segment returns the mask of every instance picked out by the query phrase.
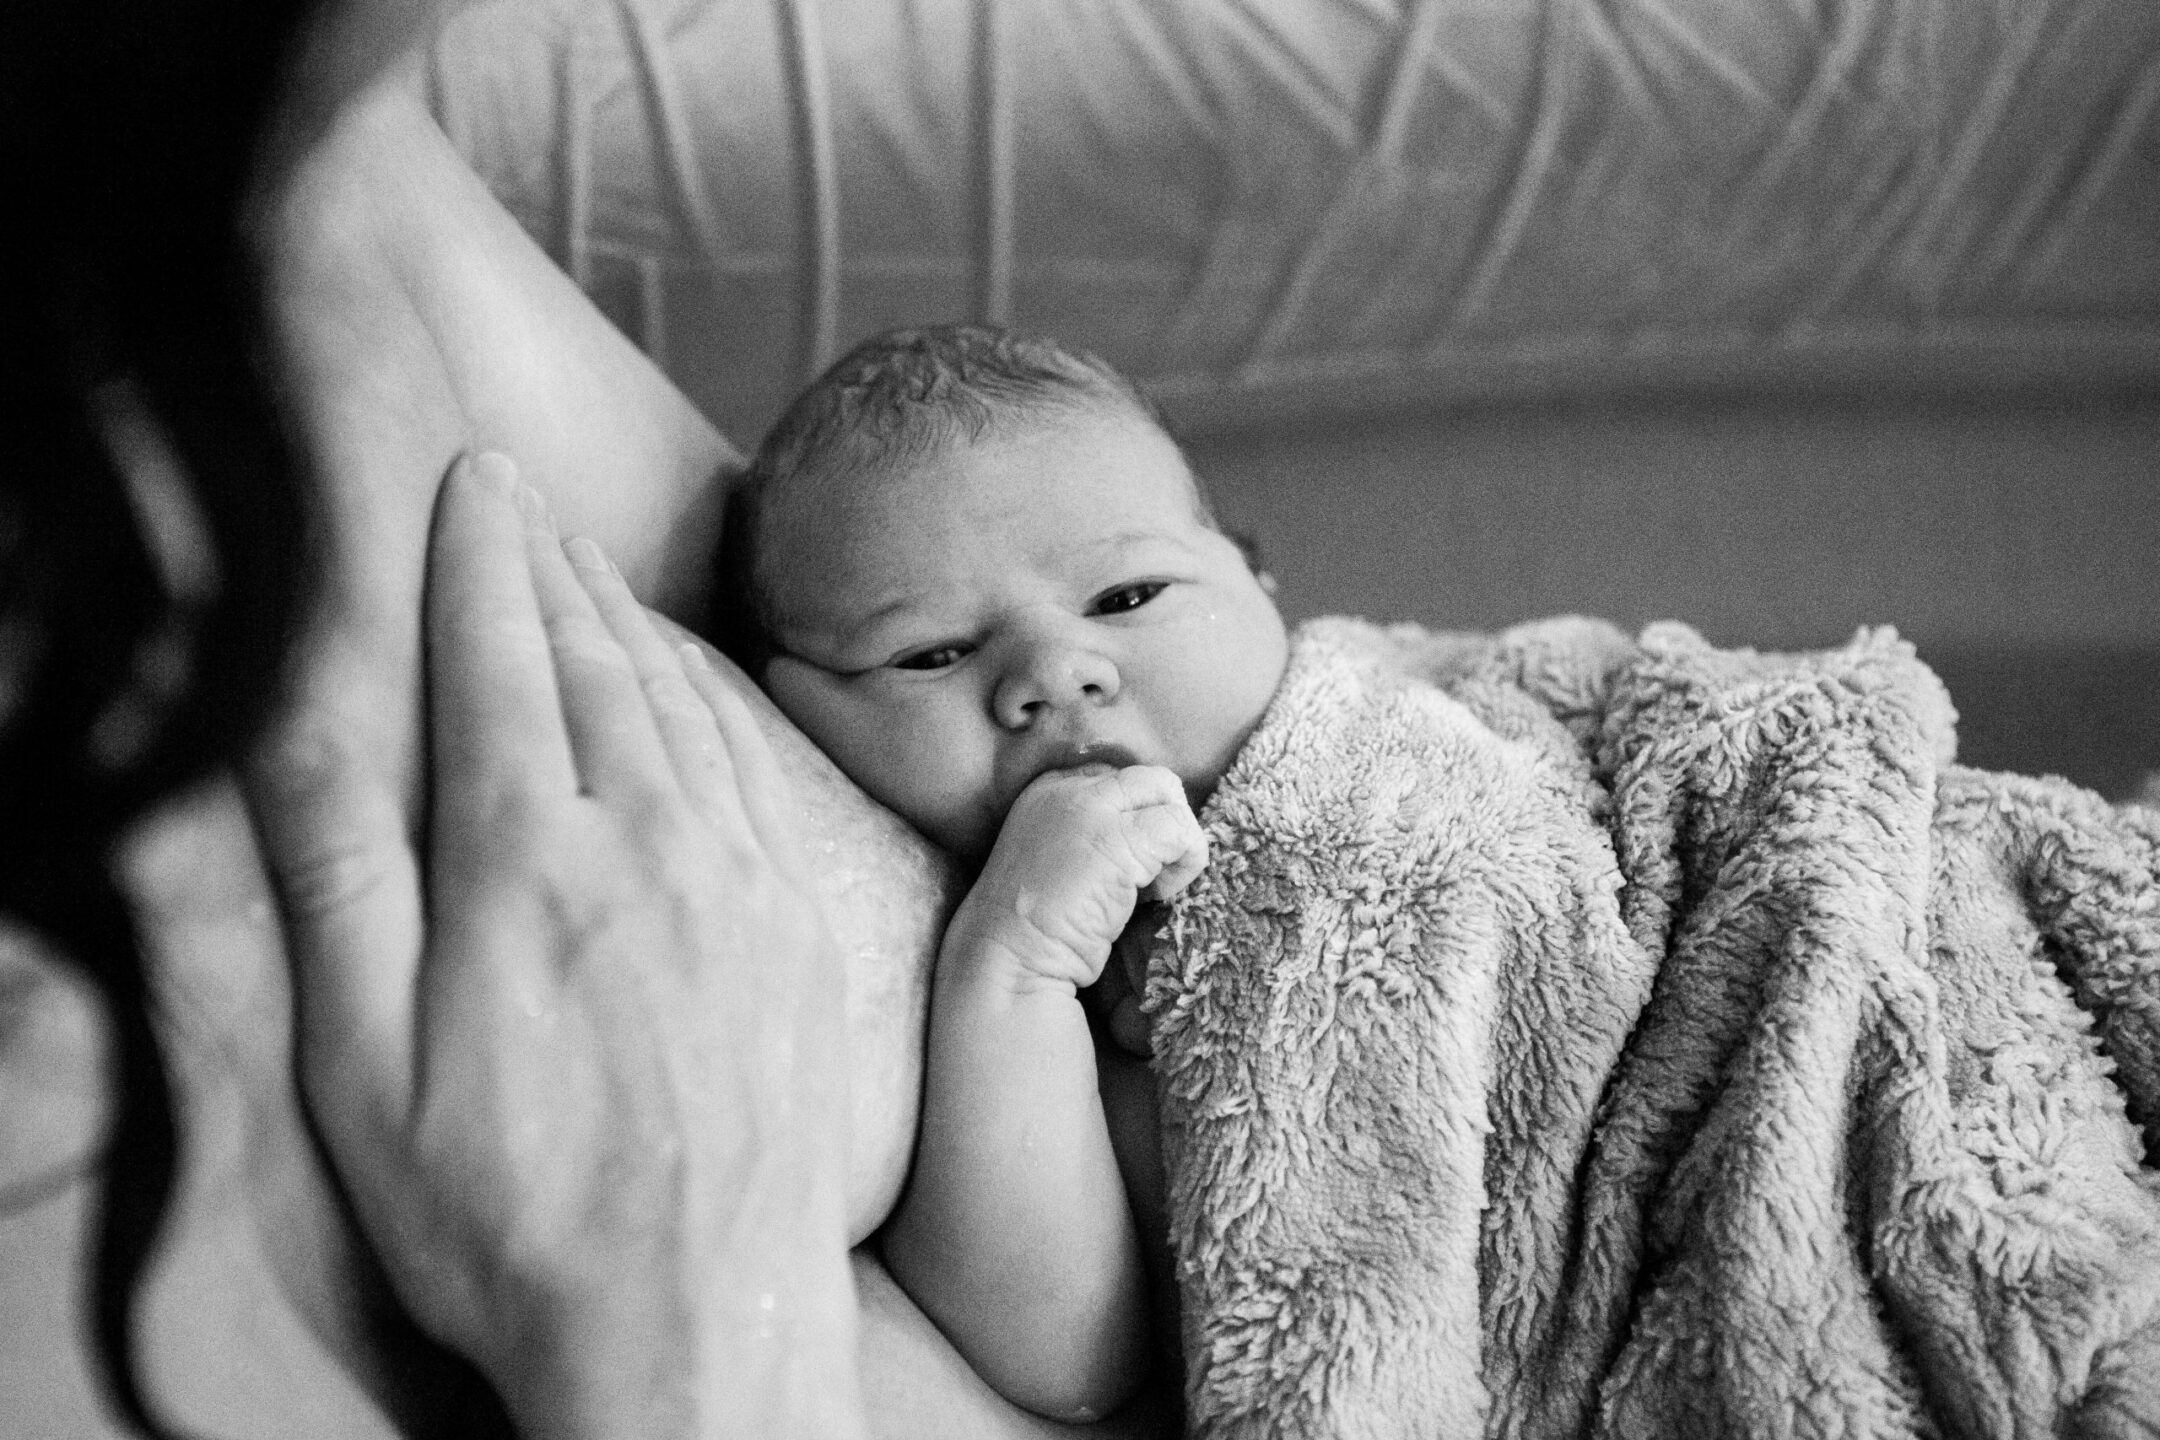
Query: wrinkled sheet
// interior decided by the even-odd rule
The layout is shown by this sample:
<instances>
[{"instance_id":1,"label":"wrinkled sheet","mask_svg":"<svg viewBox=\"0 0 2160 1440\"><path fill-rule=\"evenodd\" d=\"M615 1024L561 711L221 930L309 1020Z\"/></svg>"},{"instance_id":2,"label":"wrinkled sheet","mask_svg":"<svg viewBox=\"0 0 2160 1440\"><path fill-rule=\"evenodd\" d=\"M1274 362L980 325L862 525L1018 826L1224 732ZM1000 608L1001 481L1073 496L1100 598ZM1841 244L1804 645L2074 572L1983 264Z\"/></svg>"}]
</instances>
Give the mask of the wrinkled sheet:
<instances>
[{"instance_id":1,"label":"wrinkled sheet","mask_svg":"<svg viewBox=\"0 0 2160 1440\"><path fill-rule=\"evenodd\" d=\"M852 339L891 324L972 316L1018 323L1098 348L1194 422L1583 389L2020 385L2160 390L2160 7L2138 0L1324 0L767 0L484 0L457 15L432 58L433 102L448 131L512 211L724 428L754 436L800 380Z\"/></svg>"}]
</instances>

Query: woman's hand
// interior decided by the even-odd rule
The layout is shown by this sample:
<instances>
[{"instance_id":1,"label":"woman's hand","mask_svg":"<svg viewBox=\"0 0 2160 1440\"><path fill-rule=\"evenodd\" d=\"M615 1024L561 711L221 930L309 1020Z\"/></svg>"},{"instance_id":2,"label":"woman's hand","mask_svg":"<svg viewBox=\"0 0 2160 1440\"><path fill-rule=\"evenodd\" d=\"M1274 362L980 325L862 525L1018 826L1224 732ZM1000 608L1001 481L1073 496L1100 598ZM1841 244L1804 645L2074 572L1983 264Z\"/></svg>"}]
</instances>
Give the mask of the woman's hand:
<instances>
[{"instance_id":1,"label":"woman's hand","mask_svg":"<svg viewBox=\"0 0 2160 1440\"><path fill-rule=\"evenodd\" d=\"M427 608L431 805L425 865L406 836L398 788L333 732L286 740L256 769L297 967L301 1081L339 1173L403 1300L423 1326L488 1372L526 1435L847 1436L861 1430L852 1351L853 1300L843 1243L846 1104L840 962L827 938L793 837L784 785L741 699L660 637L595 547L560 547L540 504L499 455L454 470L443 490L431 542Z\"/></svg>"}]
</instances>

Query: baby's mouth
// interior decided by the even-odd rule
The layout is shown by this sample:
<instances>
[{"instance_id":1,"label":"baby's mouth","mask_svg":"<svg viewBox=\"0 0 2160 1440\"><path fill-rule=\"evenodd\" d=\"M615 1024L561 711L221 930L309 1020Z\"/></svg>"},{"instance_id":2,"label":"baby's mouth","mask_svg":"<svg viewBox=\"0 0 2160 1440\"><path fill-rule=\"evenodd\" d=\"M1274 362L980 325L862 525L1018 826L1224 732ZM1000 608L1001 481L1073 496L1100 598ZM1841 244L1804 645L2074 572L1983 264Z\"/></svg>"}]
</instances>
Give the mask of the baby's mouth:
<instances>
[{"instance_id":1,"label":"baby's mouth","mask_svg":"<svg viewBox=\"0 0 2160 1440\"><path fill-rule=\"evenodd\" d=\"M1031 779L1054 770L1076 769L1099 765L1120 769L1144 763L1133 752L1123 746L1105 742L1092 742L1079 745L1063 745L1052 751L1036 769Z\"/></svg>"},{"instance_id":2,"label":"baby's mouth","mask_svg":"<svg viewBox=\"0 0 2160 1440\"><path fill-rule=\"evenodd\" d=\"M1042 776L1053 772L1082 770L1094 767L1114 770L1144 763L1134 752L1124 746L1108 742L1057 743L1027 760L1002 789L999 814L1004 816L1021 793Z\"/></svg>"},{"instance_id":3,"label":"baby's mouth","mask_svg":"<svg viewBox=\"0 0 2160 1440\"><path fill-rule=\"evenodd\" d=\"M1060 770L1077 770L1096 765L1117 769L1148 763L1124 746L1109 742L1060 746L1032 769L1012 792L1013 797L1042 774ZM1216 787L1219 777L1209 775L1198 778L1180 777L1190 808L1196 816L1201 813Z\"/></svg>"}]
</instances>

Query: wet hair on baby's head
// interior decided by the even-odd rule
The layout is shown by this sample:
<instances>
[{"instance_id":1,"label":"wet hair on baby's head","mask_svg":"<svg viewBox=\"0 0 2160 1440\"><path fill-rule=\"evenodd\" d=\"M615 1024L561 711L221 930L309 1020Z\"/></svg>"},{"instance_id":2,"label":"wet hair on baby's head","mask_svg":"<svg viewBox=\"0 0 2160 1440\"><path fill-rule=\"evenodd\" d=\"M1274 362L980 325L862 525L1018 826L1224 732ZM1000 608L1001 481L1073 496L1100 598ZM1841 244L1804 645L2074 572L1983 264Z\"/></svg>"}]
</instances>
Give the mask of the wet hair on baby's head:
<instances>
[{"instance_id":1,"label":"wet hair on baby's head","mask_svg":"<svg viewBox=\"0 0 2160 1440\"><path fill-rule=\"evenodd\" d=\"M804 474L846 481L896 472L951 446L978 442L1003 428L1085 415L1123 414L1168 433L1154 404L1113 367L1088 352L996 327L956 324L888 331L854 347L801 393L767 434L748 468L730 489L718 559L712 639L755 678L773 656L771 614L755 575L761 513L769 497ZM1196 480L1196 503L1209 514Z\"/></svg>"},{"instance_id":2,"label":"wet hair on baby's head","mask_svg":"<svg viewBox=\"0 0 2160 1440\"><path fill-rule=\"evenodd\" d=\"M751 470L771 484L812 469L831 474L857 467L891 471L954 444L977 442L1005 423L1085 413L1123 412L1160 427L1162 416L1150 400L1103 359L1046 339L990 326L954 324L891 331L869 338L840 358L796 398L762 441Z\"/></svg>"}]
</instances>

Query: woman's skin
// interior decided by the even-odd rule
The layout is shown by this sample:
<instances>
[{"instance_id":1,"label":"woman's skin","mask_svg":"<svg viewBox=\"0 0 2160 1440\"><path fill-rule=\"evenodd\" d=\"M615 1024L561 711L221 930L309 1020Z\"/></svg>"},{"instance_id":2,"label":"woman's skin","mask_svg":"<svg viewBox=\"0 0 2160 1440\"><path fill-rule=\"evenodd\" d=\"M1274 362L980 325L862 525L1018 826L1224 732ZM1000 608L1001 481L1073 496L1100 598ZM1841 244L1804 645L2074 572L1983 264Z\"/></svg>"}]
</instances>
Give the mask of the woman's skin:
<instances>
[{"instance_id":1,"label":"woman's skin","mask_svg":"<svg viewBox=\"0 0 2160 1440\"><path fill-rule=\"evenodd\" d=\"M499 498L469 475L437 494L459 454L500 448L550 501L561 533L595 536L638 596L679 611L696 600L727 445L532 247L450 151L409 90L387 84L349 104L268 196L259 217L279 371L322 498L321 586L282 723L248 776L259 853L226 785L208 787L145 824L123 860L143 917L190 1148L168 1248L146 1296L146 1343L157 1398L206 1432L377 1436L430 1401L381 1342L382 1280L338 1197L349 1199L404 1308L482 1365L532 1434L848 1434L863 1415L874 1434L1073 1434L1016 1411L980 1384L866 1251L841 1259L891 1205L912 1136L925 968L935 936L943 872L897 822L868 806L723 671L748 709L719 724L733 772L767 818L693 865L663 846L653 893L682 895L684 872L711 873L716 895L767 897L736 915L732 944L688 943L734 970L728 977L571 947L546 904L582 904L655 858L649 837L617 824L610 852L563 796L503 809L546 825L466 824L442 806L465 766L519 766L538 729L475 750L446 729L432 758L436 815L420 858L422 588L435 598L434 691L486 706L476 644L450 604L488 553L508 594ZM733 1078L743 1104L702 1098L694 1125L656 1121L684 1051L797 1056ZM660 1209L533 1207L659 1155L679 1156L703 1203L668 1209L681 1190L638 1184ZM315 1135L293 1095L293 1008L260 854L275 855L298 987L299 1059ZM624 1017L674 1008L697 1018L644 1052L615 1045ZM444 1061L484 1037L496 1048L460 1101L443 1100ZM785 833L802 823L818 894L807 897ZM839 935L851 999L842 1022L835 964L815 918ZM583 1042L585 1060L535 1068L541 1042ZM542 1075L568 1090L485 1084L489 1075ZM792 781L801 814L770 798L775 772ZM1125 1416L1124 1434L1163 1428L1161 1411ZM742 729L748 712L767 728L775 762ZM768 1344L766 1294L790 1340Z\"/></svg>"},{"instance_id":2,"label":"woman's skin","mask_svg":"<svg viewBox=\"0 0 2160 1440\"><path fill-rule=\"evenodd\" d=\"M422 1327L479 1365L527 1437L861 1434L858 1392L829 1378L852 1371L853 1301L844 1257L846 1136L841 971L797 833L793 796L744 702L695 648L665 638L594 543L563 539L504 456L457 462L436 505L425 601L429 822L424 856L409 845L399 778L369 766L329 729L301 722L263 756L259 795L295 960L301 1084L355 1210L400 1297Z\"/></svg>"}]
</instances>

